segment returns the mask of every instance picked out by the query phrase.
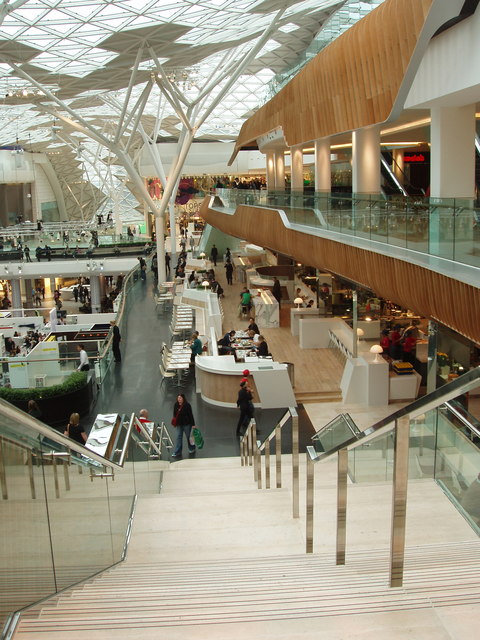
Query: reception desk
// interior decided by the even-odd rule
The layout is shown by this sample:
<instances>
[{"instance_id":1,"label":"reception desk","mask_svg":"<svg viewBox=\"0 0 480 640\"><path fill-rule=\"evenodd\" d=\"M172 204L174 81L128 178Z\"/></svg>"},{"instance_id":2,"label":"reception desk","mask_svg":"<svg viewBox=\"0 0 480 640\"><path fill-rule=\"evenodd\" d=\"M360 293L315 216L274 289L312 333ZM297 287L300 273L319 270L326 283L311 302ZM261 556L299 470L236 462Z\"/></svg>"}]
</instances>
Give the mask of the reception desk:
<instances>
[{"instance_id":1,"label":"reception desk","mask_svg":"<svg viewBox=\"0 0 480 640\"><path fill-rule=\"evenodd\" d=\"M196 390L205 402L219 406L235 408L241 379L245 368L249 368L250 374L249 379L254 395L254 406L261 408L283 408L297 406L286 364L260 358L247 364L236 362L233 356L229 355L222 356L214 355L212 356L200 356L195 359L196 379Z\"/></svg>"}]
</instances>

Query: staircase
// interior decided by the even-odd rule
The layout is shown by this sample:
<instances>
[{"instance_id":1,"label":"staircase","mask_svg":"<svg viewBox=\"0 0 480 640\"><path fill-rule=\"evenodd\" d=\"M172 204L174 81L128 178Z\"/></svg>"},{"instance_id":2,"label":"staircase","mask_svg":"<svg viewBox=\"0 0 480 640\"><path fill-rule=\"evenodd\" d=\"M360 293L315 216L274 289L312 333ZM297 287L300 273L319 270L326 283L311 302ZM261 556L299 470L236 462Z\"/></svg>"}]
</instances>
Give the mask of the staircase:
<instances>
[{"instance_id":1,"label":"staircase","mask_svg":"<svg viewBox=\"0 0 480 640\"><path fill-rule=\"evenodd\" d=\"M352 526L363 530L349 532L347 566L335 566L330 522L334 505L335 464L325 463L317 477L317 501L325 506L317 528L320 552L310 556L304 555L304 521L291 519L288 466L284 474L285 488L268 491L255 489L251 468L240 468L238 458L185 460L172 464L165 476L161 495L140 496L127 561L108 571L25 612L14 637L59 639L162 638L290 638L330 640L372 637L393 638L470 640L477 637L477 626L473 621L480 610L480 542L432 481L414 481L411 492L412 526L417 543L407 548L404 588L391 590L388 586L389 555L383 530L385 522L375 520L374 512L390 492L388 485L351 486L352 502L360 500L359 511L352 514ZM453 611L472 616L471 630L457 625L457 631L442 618ZM432 531L426 530L417 509L432 510ZM447 513L453 518L438 534L437 518L443 523ZM370 506L361 503L369 494ZM450 542L443 541L448 530Z\"/></svg>"}]
</instances>

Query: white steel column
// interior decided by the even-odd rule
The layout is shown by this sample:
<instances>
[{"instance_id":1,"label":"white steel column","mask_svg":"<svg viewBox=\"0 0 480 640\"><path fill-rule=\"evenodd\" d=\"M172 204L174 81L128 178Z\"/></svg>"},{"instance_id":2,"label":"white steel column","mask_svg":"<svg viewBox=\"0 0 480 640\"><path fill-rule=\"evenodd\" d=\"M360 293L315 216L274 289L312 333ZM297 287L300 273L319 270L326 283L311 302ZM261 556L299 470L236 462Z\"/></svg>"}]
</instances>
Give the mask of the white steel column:
<instances>
[{"instance_id":1,"label":"white steel column","mask_svg":"<svg viewBox=\"0 0 480 640\"><path fill-rule=\"evenodd\" d=\"M157 216L155 219L155 226L156 240L157 254L158 276L158 280L159 284L160 284L166 281L165 252L164 220L163 216ZM171 270L173 271L175 265L171 263Z\"/></svg>"},{"instance_id":2,"label":"white steel column","mask_svg":"<svg viewBox=\"0 0 480 640\"><path fill-rule=\"evenodd\" d=\"M297 192L303 192L304 185L303 172L303 147L298 145L291 148L291 190Z\"/></svg>"},{"instance_id":3,"label":"white steel column","mask_svg":"<svg viewBox=\"0 0 480 640\"><path fill-rule=\"evenodd\" d=\"M393 152L393 165L392 169L395 176L401 185L403 186L405 181L404 168L404 149L394 149Z\"/></svg>"},{"instance_id":4,"label":"white steel column","mask_svg":"<svg viewBox=\"0 0 480 640\"><path fill-rule=\"evenodd\" d=\"M23 309L22 299L21 295L20 280L18 279L12 279L10 281L12 292L12 309L14 309L13 314L14 317L21 317L23 313L22 309Z\"/></svg>"},{"instance_id":5,"label":"white steel column","mask_svg":"<svg viewBox=\"0 0 480 640\"><path fill-rule=\"evenodd\" d=\"M90 293L91 305L92 313L100 313L101 309L100 286L99 275L90 275Z\"/></svg>"},{"instance_id":6,"label":"white steel column","mask_svg":"<svg viewBox=\"0 0 480 640\"><path fill-rule=\"evenodd\" d=\"M380 193L380 127L377 125L353 131L352 136L352 190L353 194L376 194Z\"/></svg>"},{"instance_id":7,"label":"white steel column","mask_svg":"<svg viewBox=\"0 0 480 640\"><path fill-rule=\"evenodd\" d=\"M475 104L466 106L449 108L439 107L431 108L431 198L458 198L473 199L475 195Z\"/></svg>"},{"instance_id":8,"label":"white steel column","mask_svg":"<svg viewBox=\"0 0 480 640\"><path fill-rule=\"evenodd\" d=\"M330 193L331 191L331 174L330 137L315 141L315 191Z\"/></svg>"},{"instance_id":9,"label":"white steel column","mask_svg":"<svg viewBox=\"0 0 480 640\"><path fill-rule=\"evenodd\" d=\"M282 150L280 151L275 151L275 191L285 191L285 168L284 151Z\"/></svg>"},{"instance_id":10,"label":"white steel column","mask_svg":"<svg viewBox=\"0 0 480 640\"><path fill-rule=\"evenodd\" d=\"M268 150L266 153L266 170L267 190L271 191L275 190L275 154L273 150Z\"/></svg>"}]
</instances>

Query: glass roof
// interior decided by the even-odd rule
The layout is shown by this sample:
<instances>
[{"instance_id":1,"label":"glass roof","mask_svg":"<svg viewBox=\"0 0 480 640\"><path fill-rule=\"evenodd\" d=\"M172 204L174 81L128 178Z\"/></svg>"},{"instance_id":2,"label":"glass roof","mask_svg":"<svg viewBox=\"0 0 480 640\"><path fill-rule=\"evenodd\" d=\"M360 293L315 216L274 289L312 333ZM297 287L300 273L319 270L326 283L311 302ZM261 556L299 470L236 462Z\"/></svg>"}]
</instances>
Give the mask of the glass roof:
<instances>
[{"instance_id":1,"label":"glass roof","mask_svg":"<svg viewBox=\"0 0 480 640\"><path fill-rule=\"evenodd\" d=\"M50 91L77 114L107 134L115 131L119 112L113 105L112 100L122 103L127 93L135 63L139 68L132 85L129 108L135 104L156 67L155 59L159 60L179 92L189 99L194 99L214 68L228 55L228 60L240 60L251 48L280 10L284 11L267 41L198 131L197 139L234 141L243 122L262 104L268 85L274 77L292 68L320 32L325 22L346 4L346 0L4 0L0 5L0 145L20 143L25 149L70 156L69 161L62 162L62 170L101 184L103 178L87 176L86 163L75 160L79 143L95 158L102 158L98 145L71 125L55 120L51 110L61 109L45 96L41 88ZM170 139L178 137L182 124L173 107L163 99L156 85L149 95L141 121L146 131L152 133L157 116L162 120L157 135ZM138 137L129 152L133 155L144 142ZM212 95L218 95L228 78L214 88ZM23 79L16 68L27 74L31 80ZM122 167L118 166L118 177L124 175ZM123 140L130 135L127 127Z\"/></svg>"}]
</instances>

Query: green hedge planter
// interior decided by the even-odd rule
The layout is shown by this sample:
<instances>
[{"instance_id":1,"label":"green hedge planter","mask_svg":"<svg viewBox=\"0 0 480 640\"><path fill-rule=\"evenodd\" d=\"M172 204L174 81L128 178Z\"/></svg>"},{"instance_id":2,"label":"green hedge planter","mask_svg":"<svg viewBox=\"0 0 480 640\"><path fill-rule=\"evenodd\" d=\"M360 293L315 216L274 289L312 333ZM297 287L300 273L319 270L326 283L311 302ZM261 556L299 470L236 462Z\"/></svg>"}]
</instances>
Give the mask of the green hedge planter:
<instances>
[{"instance_id":1,"label":"green hedge planter","mask_svg":"<svg viewBox=\"0 0 480 640\"><path fill-rule=\"evenodd\" d=\"M81 415L87 414L96 395L96 384L93 378L88 376L87 372L81 372L75 371L67 378L64 383L42 388L17 389L0 387L0 397L23 411L27 411L28 401L32 399L38 404L42 412L42 421L51 425L66 424L71 413L76 411Z\"/></svg>"}]
</instances>

